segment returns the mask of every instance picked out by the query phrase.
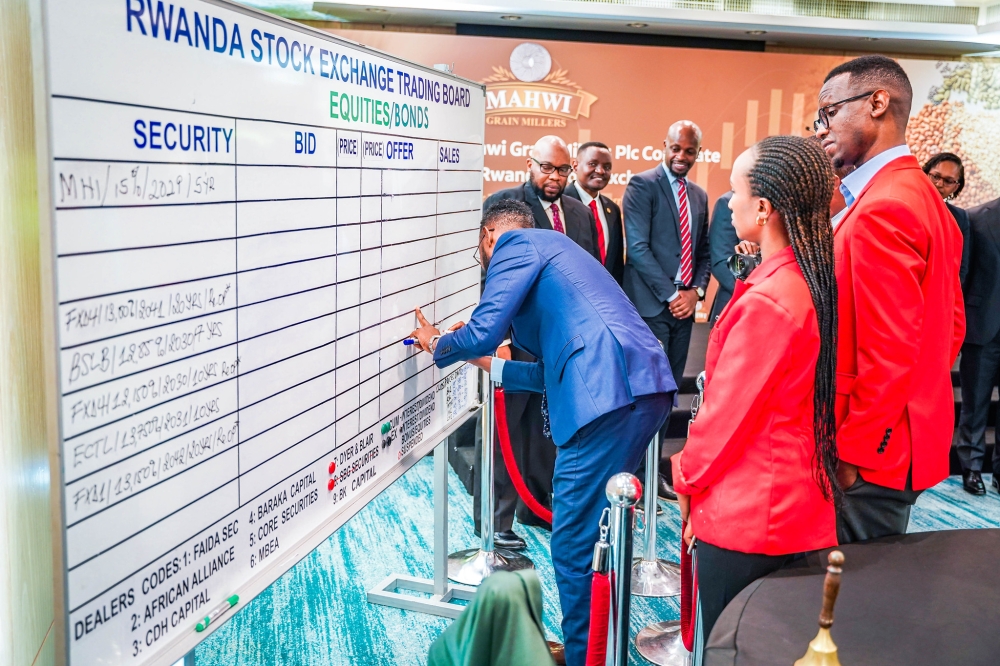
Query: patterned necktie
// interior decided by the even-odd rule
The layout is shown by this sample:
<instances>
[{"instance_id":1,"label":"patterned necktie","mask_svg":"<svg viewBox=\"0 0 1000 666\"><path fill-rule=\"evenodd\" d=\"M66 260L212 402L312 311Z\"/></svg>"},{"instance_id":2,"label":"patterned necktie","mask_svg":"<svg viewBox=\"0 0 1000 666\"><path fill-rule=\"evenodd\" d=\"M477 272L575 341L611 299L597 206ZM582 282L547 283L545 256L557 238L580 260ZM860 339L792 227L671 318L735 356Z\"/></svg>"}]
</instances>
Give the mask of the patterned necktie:
<instances>
[{"instance_id":1,"label":"patterned necktie","mask_svg":"<svg viewBox=\"0 0 1000 666\"><path fill-rule=\"evenodd\" d=\"M604 232L600 219L596 199L591 199L589 206L593 214L596 226L597 236L600 253L601 263L604 264L606 259L606 248Z\"/></svg>"},{"instance_id":2,"label":"patterned necktie","mask_svg":"<svg viewBox=\"0 0 1000 666\"><path fill-rule=\"evenodd\" d=\"M683 285L690 286L693 279L693 263L690 219L685 179L681 178L677 180L678 184L679 213L680 219L681 257L680 274Z\"/></svg>"},{"instance_id":3,"label":"patterned necktie","mask_svg":"<svg viewBox=\"0 0 1000 666\"><path fill-rule=\"evenodd\" d=\"M558 205L555 201L550 204L550 209L552 216L552 225L555 231L561 233L565 233L565 231L560 217Z\"/></svg>"}]
</instances>

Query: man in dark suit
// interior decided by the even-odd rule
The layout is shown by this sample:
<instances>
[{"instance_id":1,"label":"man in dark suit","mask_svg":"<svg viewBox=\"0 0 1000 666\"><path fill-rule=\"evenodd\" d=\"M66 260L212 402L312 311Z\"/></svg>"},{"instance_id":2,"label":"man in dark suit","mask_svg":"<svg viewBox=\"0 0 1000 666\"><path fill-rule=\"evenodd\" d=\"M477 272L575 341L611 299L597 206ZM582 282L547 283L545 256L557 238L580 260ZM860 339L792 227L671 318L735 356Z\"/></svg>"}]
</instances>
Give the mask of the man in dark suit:
<instances>
[{"instance_id":1,"label":"man in dark suit","mask_svg":"<svg viewBox=\"0 0 1000 666\"><path fill-rule=\"evenodd\" d=\"M597 235L590 209L578 200L563 196L572 167L569 151L562 139L552 135L543 137L536 142L527 161L528 181L521 186L502 190L488 197L482 206L484 211L503 198L525 202L531 209L536 229L559 230L594 257L599 259ZM543 505L550 505L556 450L551 438L543 434L542 395L531 393L513 393L506 397L507 417L511 445L528 489ZM515 506L518 519L522 524L550 527L521 503L513 501L514 493L505 469L495 464L495 496L498 500L494 515L495 545L505 548L524 548L524 542L512 529ZM516 361L533 362L535 357L520 349L508 346L510 358Z\"/></svg>"},{"instance_id":2,"label":"man in dark suit","mask_svg":"<svg viewBox=\"0 0 1000 666\"><path fill-rule=\"evenodd\" d=\"M731 299L735 288L735 278L729 269L728 264L729 259L735 252L735 248L740 241L732 222L732 214L728 205L733 193L731 191L722 195L717 201L714 207L709 232L709 238L711 262L711 272L719 284L709 317L709 323L713 326L716 319Z\"/></svg>"},{"instance_id":3,"label":"man in dark suit","mask_svg":"<svg viewBox=\"0 0 1000 666\"><path fill-rule=\"evenodd\" d=\"M980 474L986 449L985 436L989 408L993 390L997 385L1000 372L1000 198L968 210L970 226L971 255L964 290L967 327L960 363L962 405L958 430L957 450L963 469L963 487L973 494L985 494ZM999 490L998 481L1000 477L1000 445L993 452L993 486ZM969 483L977 479L979 484Z\"/></svg>"},{"instance_id":4,"label":"man in dark suit","mask_svg":"<svg viewBox=\"0 0 1000 666\"><path fill-rule=\"evenodd\" d=\"M627 255L623 287L644 320L661 343L668 358L675 382L680 385L687 359L696 303L703 298L710 278L711 258L708 237L708 209L707 192L697 185L688 181L687 176L699 155L702 132L692 121L679 121L670 127L665 141L664 162L653 169L633 176L626 189L623 201ZM669 466L665 466L659 485L659 495L666 499L676 499L670 487Z\"/></svg>"},{"instance_id":5,"label":"man in dark suit","mask_svg":"<svg viewBox=\"0 0 1000 666\"><path fill-rule=\"evenodd\" d=\"M590 208L597 234L598 249L602 263L621 286L624 270L624 240L621 211L615 202L600 193L609 183L612 171L612 159L610 150L605 144L597 142L586 142L579 147L572 166L577 180L564 191L565 196L575 198Z\"/></svg>"},{"instance_id":6,"label":"man in dark suit","mask_svg":"<svg viewBox=\"0 0 1000 666\"><path fill-rule=\"evenodd\" d=\"M546 394L552 437L558 446L551 547L553 568L562 609L566 664L580 666L586 662L592 579L591 561L600 518L607 505L604 486L614 474L635 469L647 445L667 416L675 388L663 350L611 276L572 241L555 232L531 228L530 212L522 202L502 201L485 211L480 234L479 255L487 274L485 291L467 324L447 333L430 326L417 310L420 328L412 333L424 351L432 351L438 368L467 360L484 369L509 392ZM514 344L532 352L538 362L504 361L487 357L511 332Z\"/></svg>"}]
</instances>

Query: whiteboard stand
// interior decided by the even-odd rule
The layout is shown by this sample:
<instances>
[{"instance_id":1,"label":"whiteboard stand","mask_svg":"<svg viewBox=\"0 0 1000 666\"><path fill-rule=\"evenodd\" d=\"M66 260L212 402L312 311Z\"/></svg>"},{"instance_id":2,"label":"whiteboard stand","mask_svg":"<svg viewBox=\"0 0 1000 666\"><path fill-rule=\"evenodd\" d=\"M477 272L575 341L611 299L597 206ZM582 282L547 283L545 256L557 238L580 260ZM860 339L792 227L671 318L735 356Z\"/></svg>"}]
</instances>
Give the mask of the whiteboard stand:
<instances>
[{"instance_id":1,"label":"whiteboard stand","mask_svg":"<svg viewBox=\"0 0 1000 666\"><path fill-rule=\"evenodd\" d=\"M434 576L431 580L400 574L392 574L368 592L367 599L370 603L457 619L466 606L454 603L455 600L470 601L475 597L476 588L472 586L451 584L448 579L448 480L447 435L434 447ZM401 593L400 590L431 595L422 597Z\"/></svg>"}]
</instances>

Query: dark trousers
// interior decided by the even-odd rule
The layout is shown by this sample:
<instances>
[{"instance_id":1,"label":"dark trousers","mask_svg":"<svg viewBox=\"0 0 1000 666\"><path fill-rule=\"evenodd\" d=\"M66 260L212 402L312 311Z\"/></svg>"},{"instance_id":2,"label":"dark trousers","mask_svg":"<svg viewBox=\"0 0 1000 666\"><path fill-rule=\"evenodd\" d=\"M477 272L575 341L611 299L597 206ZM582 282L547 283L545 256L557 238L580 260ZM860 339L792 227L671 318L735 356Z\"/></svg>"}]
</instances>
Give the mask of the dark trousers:
<instances>
[{"instance_id":1,"label":"dark trousers","mask_svg":"<svg viewBox=\"0 0 1000 666\"><path fill-rule=\"evenodd\" d=\"M683 377L689 350L694 318L676 319L667 307L659 314L654 317L643 319L660 342L668 359L675 384L679 387ZM660 432L661 438L660 453L662 459L663 453L663 443L666 438L671 419L669 415ZM668 482L672 485L672 471L669 465L661 464L659 473L667 478ZM640 478L644 480L645 467L644 460L639 469ZM668 451L670 455L679 452L679 450Z\"/></svg>"},{"instance_id":2,"label":"dark trousers","mask_svg":"<svg viewBox=\"0 0 1000 666\"><path fill-rule=\"evenodd\" d=\"M648 444L667 416L671 403L667 393L640 397L634 403L606 414L580 429L564 444L557 448L554 480L553 527L551 542L552 559L563 616L562 625L567 666L581 666L585 664L589 625L593 548L599 537L599 520L604 509L609 506L605 493L606 482L616 473L635 470Z\"/></svg>"},{"instance_id":3,"label":"dark trousers","mask_svg":"<svg viewBox=\"0 0 1000 666\"><path fill-rule=\"evenodd\" d=\"M493 466L494 492L494 532L502 532L512 529L517 497L516 490L507 471L498 440L494 449ZM476 419L474 476L473 487L473 513L476 533L481 535L481 523L482 443L482 416L481 411Z\"/></svg>"},{"instance_id":4,"label":"dark trousers","mask_svg":"<svg viewBox=\"0 0 1000 666\"><path fill-rule=\"evenodd\" d=\"M904 490L895 490L867 482L859 475L855 483L845 491L841 504L837 512L837 523L838 543L844 544L893 535L901 535L906 533L911 508L921 493L912 489L912 473L908 477Z\"/></svg>"},{"instance_id":5,"label":"dark trousers","mask_svg":"<svg viewBox=\"0 0 1000 666\"><path fill-rule=\"evenodd\" d=\"M957 453L964 470L982 471L986 450L985 436L993 390L1000 379L1000 333L996 338L985 345L963 344L959 370L960 374L962 403L958 429ZM993 453L993 464L994 474L1000 474L1000 446L996 446Z\"/></svg>"},{"instance_id":6,"label":"dark trousers","mask_svg":"<svg viewBox=\"0 0 1000 666\"><path fill-rule=\"evenodd\" d=\"M697 541L697 561L698 597L701 608L704 643L708 645L708 640L715 623L729 602L751 583L781 568L798 555L785 555L775 556L760 554L744 553L718 547L703 541Z\"/></svg>"}]
</instances>

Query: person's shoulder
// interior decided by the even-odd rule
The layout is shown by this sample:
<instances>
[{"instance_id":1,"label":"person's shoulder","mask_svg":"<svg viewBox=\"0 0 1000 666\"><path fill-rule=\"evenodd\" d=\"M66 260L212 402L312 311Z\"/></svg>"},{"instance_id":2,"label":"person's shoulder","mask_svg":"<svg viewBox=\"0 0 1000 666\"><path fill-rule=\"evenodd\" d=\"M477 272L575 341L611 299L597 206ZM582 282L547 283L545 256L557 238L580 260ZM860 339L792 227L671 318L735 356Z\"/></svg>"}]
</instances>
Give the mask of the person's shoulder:
<instances>
[{"instance_id":1,"label":"person's shoulder","mask_svg":"<svg viewBox=\"0 0 1000 666\"><path fill-rule=\"evenodd\" d=\"M567 214L573 213L579 215L589 216L591 213L589 207L582 203L580 199L564 196L561 202Z\"/></svg>"},{"instance_id":2,"label":"person's shoulder","mask_svg":"<svg viewBox=\"0 0 1000 666\"><path fill-rule=\"evenodd\" d=\"M620 207L614 200L609 197L605 195L601 194L600 197L600 203L607 208L609 208L614 212L620 214Z\"/></svg>"},{"instance_id":3,"label":"person's shoulder","mask_svg":"<svg viewBox=\"0 0 1000 666\"><path fill-rule=\"evenodd\" d=\"M661 171L658 164L657 166L645 171L633 174L629 180L627 187L634 185L639 186L654 182L659 179L661 175Z\"/></svg>"},{"instance_id":4,"label":"person's shoulder","mask_svg":"<svg viewBox=\"0 0 1000 666\"><path fill-rule=\"evenodd\" d=\"M484 208L502 199L512 199L520 201L524 201L524 190L523 186L518 186L497 191L489 196L484 203Z\"/></svg>"},{"instance_id":5,"label":"person's shoulder","mask_svg":"<svg viewBox=\"0 0 1000 666\"><path fill-rule=\"evenodd\" d=\"M564 196L572 198L578 201L582 201L576 182L576 180L567 184L563 192Z\"/></svg>"},{"instance_id":6,"label":"person's shoulder","mask_svg":"<svg viewBox=\"0 0 1000 666\"><path fill-rule=\"evenodd\" d=\"M767 304L773 311L782 313L797 325L801 326L815 309L810 290L797 261L792 261L777 268L768 278L753 286L747 295L754 294Z\"/></svg>"},{"instance_id":7,"label":"person's shoulder","mask_svg":"<svg viewBox=\"0 0 1000 666\"><path fill-rule=\"evenodd\" d=\"M1000 198L984 203L969 209L966 212L970 221L975 224L987 223L995 220L1000 222Z\"/></svg>"}]
</instances>

